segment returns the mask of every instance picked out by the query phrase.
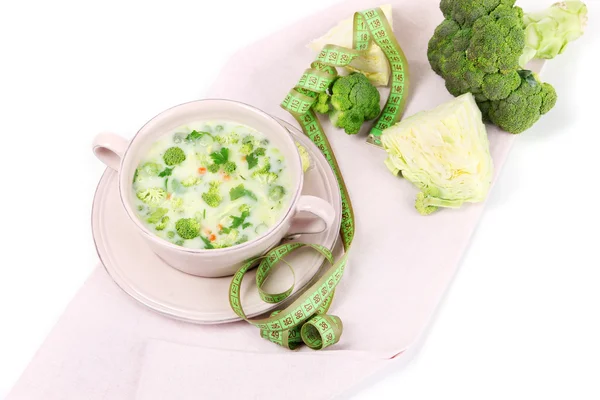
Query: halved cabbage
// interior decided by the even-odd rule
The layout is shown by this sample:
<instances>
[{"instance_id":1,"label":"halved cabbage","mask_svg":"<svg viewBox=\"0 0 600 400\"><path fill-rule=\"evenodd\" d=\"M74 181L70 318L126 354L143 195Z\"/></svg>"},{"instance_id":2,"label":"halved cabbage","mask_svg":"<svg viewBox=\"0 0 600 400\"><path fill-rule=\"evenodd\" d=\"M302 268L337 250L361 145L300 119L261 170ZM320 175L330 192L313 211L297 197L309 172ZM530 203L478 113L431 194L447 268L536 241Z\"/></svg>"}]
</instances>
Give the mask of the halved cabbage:
<instances>
[{"instance_id":1,"label":"halved cabbage","mask_svg":"<svg viewBox=\"0 0 600 400\"><path fill-rule=\"evenodd\" d=\"M372 42L365 55L355 58L347 68L351 72L361 72L376 86L385 86L389 83L390 68L387 60L381 48ZM323 36L309 43L308 47L318 53L327 44L332 44L348 48L352 48L353 36L353 16L340 22ZM391 4L388 4L379 6L389 22L392 27L392 8Z\"/></svg>"},{"instance_id":2,"label":"halved cabbage","mask_svg":"<svg viewBox=\"0 0 600 400\"><path fill-rule=\"evenodd\" d=\"M393 174L401 172L404 177L420 189L415 206L419 213L429 215L439 207L458 208L465 202L479 202L485 199L491 184L493 173L493 165L489 150L489 145L485 126L482 121L482 115L471 93L466 93L429 111L422 111L407 118L383 131L381 138L384 149L389 153L385 163Z\"/></svg>"}]
</instances>

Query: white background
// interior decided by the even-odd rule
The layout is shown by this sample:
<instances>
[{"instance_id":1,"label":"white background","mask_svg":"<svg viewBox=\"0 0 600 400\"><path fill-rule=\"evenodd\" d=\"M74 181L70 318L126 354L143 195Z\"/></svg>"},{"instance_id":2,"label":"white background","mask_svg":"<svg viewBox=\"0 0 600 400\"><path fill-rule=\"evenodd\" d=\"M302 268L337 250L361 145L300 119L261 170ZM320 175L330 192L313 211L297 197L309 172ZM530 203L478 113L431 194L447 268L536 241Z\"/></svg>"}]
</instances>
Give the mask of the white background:
<instances>
[{"instance_id":1,"label":"white background","mask_svg":"<svg viewBox=\"0 0 600 400\"><path fill-rule=\"evenodd\" d=\"M129 137L147 120L169 106L201 97L232 52L290 23L334 4L334 0L273 1L122 1L24 1L4 1L0 7L0 150L2 235L0 265L0 398L8 392L97 261L89 225L91 201L104 166L89 151L94 134L107 129ZM560 94L557 106L532 129L520 136L488 201L487 209L456 278L421 346L414 350L411 363L402 362L353 390L357 399L378 398L430 399L451 398L474 399L600 399L600 189L599 66L600 34L600 0L588 0L592 25L586 35L545 68L544 79L552 83ZM552 1L519 1L525 9L541 8ZM227 28L217 36L212 32L225 21Z\"/></svg>"}]
</instances>

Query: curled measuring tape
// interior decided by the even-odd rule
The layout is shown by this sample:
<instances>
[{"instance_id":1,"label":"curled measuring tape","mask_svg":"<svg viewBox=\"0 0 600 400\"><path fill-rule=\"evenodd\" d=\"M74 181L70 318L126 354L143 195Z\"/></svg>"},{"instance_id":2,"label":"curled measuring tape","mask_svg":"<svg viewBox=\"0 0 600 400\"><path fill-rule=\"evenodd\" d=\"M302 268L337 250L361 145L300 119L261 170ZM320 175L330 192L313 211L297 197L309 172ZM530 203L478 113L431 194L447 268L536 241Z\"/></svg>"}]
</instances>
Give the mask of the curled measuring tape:
<instances>
[{"instance_id":1,"label":"curled measuring tape","mask_svg":"<svg viewBox=\"0 0 600 400\"><path fill-rule=\"evenodd\" d=\"M325 46L281 104L282 108L291 113L300 125L304 133L315 143L329 163L337 179L342 201L342 220L340 232L345 253L335 261L330 250L317 244L290 243L279 245L263 256L245 263L235 274L230 285L229 297L231 307L238 316L259 328L262 337L290 349L295 349L304 343L312 349L319 350L337 343L341 337L343 326L340 318L327 313L332 302L336 287L342 277L355 232L354 215L349 195L333 151L320 123L311 108L319 94L326 91L337 76L336 68L347 66L374 42L382 49L391 67L391 85L390 94L380 115L370 132L368 142L381 146L379 137L384 129L399 121L406 102L407 89L407 62L386 18L380 8L375 8L355 13L354 26L353 49L330 45ZM245 274L257 265L256 283L262 300L268 303L279 303L291 295L295 285L280 293L269 293L262 289L263 284L278 263L283 262L286 255L302 247L309 247L323 255L330 264L319 280L307 289L285 309L276 311L266 318L248 318L244 313L240 297L240 287Z\"/></svg>"}]
</instances>

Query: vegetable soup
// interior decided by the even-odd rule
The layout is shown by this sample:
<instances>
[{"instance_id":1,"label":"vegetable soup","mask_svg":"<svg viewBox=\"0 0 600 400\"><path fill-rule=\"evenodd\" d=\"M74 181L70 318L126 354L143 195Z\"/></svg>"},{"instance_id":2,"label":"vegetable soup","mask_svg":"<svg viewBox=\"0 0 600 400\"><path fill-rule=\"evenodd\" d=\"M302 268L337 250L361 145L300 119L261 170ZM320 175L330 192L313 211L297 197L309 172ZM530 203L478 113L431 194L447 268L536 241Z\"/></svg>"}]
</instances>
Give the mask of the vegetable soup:
<instances>
[{"instance_id":1,"label":"vegetable soup","mask_svg":"<svg viewBox=\"0 0 600 400\"><path fill-rule=\"evenodd\" d=\"M267 231L279 220L290 202L291 178L282 153L261 133L247 126L225 121L192 123L175 129L157 140L141 160L135 173L132 186L135 207L141 221L156 235L177 245L195 249L210 249L230 247L254 239Z\"/></svg>"}]
</instances>

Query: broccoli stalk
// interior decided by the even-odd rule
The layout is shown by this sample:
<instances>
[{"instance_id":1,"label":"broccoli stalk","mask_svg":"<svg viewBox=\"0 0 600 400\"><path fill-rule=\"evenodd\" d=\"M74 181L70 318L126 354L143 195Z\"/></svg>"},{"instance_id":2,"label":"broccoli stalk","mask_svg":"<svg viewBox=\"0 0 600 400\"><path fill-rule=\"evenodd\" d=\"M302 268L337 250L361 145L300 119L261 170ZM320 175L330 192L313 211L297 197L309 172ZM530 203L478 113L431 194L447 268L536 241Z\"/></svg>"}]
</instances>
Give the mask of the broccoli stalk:
<instances>
[{"instance_id":1,"label":"broccoli stalk","mask_svg":"<svg viewBox=\"0 0 600 400\"><path fill-rule=\"evenodd\" d=\"M419 192L417 195L415 205L416 210L422 215L428 215L436 211L439 207L458 208L463 204L464 200L454 200L442 199L438 197L431 196L423 192Z\"/></svg>"},{"instance_id":2,"label":"broccoli stalk","mask_svg":"<svg viewBox=\"0 0 600 400\"><path fill-rule=\"evenodd\" d=\"M535 13L528 13L524 15L523 19L525 26L525 47L519 61L521 67L525 67L528 62L534 58L551 59L564 51L568 43L575 40L583 35L588 20L587 13L587 6L579 0L573 1L563 1L555 3L544 11Z\"/></svg>"}]
</instances>

